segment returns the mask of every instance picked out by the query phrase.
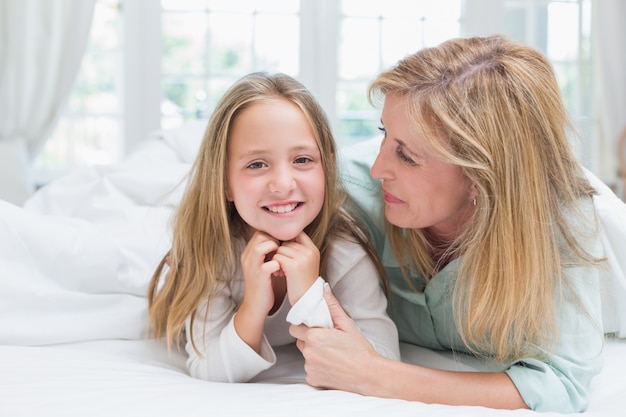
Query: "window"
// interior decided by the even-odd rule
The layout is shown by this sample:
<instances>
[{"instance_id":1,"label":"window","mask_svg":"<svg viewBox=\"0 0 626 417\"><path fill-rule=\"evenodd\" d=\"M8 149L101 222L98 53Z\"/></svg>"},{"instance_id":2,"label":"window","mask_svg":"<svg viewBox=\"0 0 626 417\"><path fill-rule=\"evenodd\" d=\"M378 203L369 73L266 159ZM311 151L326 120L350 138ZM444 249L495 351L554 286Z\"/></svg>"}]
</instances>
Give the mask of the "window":
<instances>
[{"instance_id":1,"label":"window","mask_svg":"<svg viewBox=\"0 0 626 417\"><path fill-rule=\"evenodd\" d=\"M122 38L119 0L99 0L95 9L90 38L80 71L65 111L47 142L43 151L35 160L33 164L35 183L40 184L76 166L114 163L122 157L123 151L121 100L120 58Z\"/></svg>"},{"instance_id":2,"label":"window","mask_svg":"<svg viewBox=\"0 0 626 417\"><path fill-rule=\"evenodd\" d=\"M582 140L572 140L572 144L583 164L589 166L595 158L595 150L592 142L593 119L591 73L591 0L563 0L557 1L535 0L510 0L505 3L505 19L508 36L534 46L539 49L546 55L553 65L566 106Z\"/></svg>"},{"instance_id":3,"label":"window","mask_svg":"<svg viewBox=\"0 0 626 417\"><path fill-rule=\"evenodd\" d=\"M378 73L406 55L424 47L433 46L450 37L483 34L474 32L502 33L541 49L553 63L568 109L584 136L591 138L592 104L582 97L591 97L590 20L590 0L441 0L437 1L369 0L160 0L99 0L93 22L91 40L68 108L43 152L34 164L40 179L50 173L81 165L108 164L119 160L151 132L160 128L173 128L193 119L206 119L227 87L244 74L257 70L280 71L295 76L311 89L326 110L340 145L377 135L378 110L371 107L366 98L367 85ZM588 155L592 144L582 142L579 155ZM493 19L494 13L503 19Z\"/></svg>"},{"instance_id":4,"label":"window","mask_svg":"<svg viewBox=\"0 0 626 417\"><path fill-rule=\"evenodd\" d=\"M162 0L162 30L163 56L161 64L163 100L161 110L161 127L165 128L177 126L190 119L207 118L224 92L235 80L249 72L260 70L279 71L298 77L299 69L299 2L294 0L268 1L236 1L222 0L181 2L176 0Z\"/></svg>"},{"instance_id":5,"label":"window","mask_svg":"<svg viewBox=\"0 0 626 417\"><path fill-rule=\"evenodd\" d=\"M380 71L389 67L405 56L422 48L436 45L448 38L460 36L461 0L407 2L400 0L373 1L367 2L360 0L342 0L338 40L338 63L336 107L338 122L336 133L341 142L351 142L373 137L378 133L379 120L378 111L372 108L366 97L368 84Z\"/></svg>"}]
</instances>

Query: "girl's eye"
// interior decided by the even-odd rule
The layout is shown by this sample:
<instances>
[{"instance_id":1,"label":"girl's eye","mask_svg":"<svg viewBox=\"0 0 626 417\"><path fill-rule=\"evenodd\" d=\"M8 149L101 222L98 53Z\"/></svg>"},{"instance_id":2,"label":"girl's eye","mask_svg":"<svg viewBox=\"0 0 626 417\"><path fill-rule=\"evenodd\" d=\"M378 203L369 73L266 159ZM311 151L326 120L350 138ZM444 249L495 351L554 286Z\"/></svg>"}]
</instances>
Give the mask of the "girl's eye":
<instances>
[{"instance_id":1,"label":"girl's eye","mask_svg":"<svg viewBox=\"0 0 626 417\"><path fill-rule=\"evenodd\" d=\"M402 147L398 146L395 151L396 156L403 162L407 164L412 166L416 165L416 162L405 154L402 149Z\"/></svg>"},{"instance_id":2,"label":"girl's eye","mask_svg":"<svg viewBox=\"0 0 626 417\"><path fill-rule=\"evenodd\" d=\"M252 169L260 169L267 166L266 165L266 164L262 162L258 161L256 162L250 163L248 166L247 164L247 168Z\"/></svg>"},{"instance_id":3,"label":"girl's eye","mask_svg":"<svg viewBox=\"0 0 626 417\"><path fill-rule=\"evenodd\" d=\"M385 137L386 135L386 130L384 126L379 126L378 129Z\"/></svg>"},{"instance_id":4,"label":"girl's eye","mask_svg":"<svg viewBox=\"0 0 626 417\"><path fill-rule=\"evenodd\" d=\"M299 157L294 160L294 163L299 164L306 164L313 161L311 158L307 157Z\"/></svg>"}]
</instances>

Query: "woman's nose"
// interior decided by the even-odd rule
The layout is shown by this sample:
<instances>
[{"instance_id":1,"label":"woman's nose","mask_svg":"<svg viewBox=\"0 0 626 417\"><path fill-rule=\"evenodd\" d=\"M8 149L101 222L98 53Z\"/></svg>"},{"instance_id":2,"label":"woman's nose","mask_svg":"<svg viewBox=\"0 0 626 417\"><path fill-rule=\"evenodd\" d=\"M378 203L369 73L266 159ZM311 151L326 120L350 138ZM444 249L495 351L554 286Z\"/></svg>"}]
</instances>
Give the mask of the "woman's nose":
<instances>
[{"instance_id":1,"label":"woman's nose","mask_svg":"<svg viewBox=\"0 0 626 417\"><path fill-rule=\"evenodd\" d=\"M374 179L381 180L386 180L391 178L391 162L388 157L388 153L387 146L383 143L380 148L379 152L375 160L370 169L370 174Z\"/></svg>"}]
</instances>

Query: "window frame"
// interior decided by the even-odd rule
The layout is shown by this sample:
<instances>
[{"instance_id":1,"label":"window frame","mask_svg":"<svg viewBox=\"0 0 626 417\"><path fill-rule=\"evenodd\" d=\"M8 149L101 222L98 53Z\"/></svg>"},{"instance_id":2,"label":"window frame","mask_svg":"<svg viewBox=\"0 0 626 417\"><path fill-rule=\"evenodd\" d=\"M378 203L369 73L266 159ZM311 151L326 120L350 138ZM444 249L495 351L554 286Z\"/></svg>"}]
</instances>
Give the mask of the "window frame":
<instances>
[{"instance_id":1,"label":"window frame","mask_svg":"<svg viewBox=\"0 0 626 417\"><path fill-rule=\"evenodd\" d=\"M120 76L121 117L123 152L119 157L123 158L135 149L137 145L155 131L161 129L162 75L161 66L162 50L161 31L162 7L160 1L148 0L120 0L122 26ZM338 55L340 14L340 0L300 0L300 33L299 80L312 91L326 112L334 132L338 132L340 114L337 110L337 85L339 81ZM503 16L507 4L521 4L520 0L465 0L463 6L459 36L487 35L493 33L506 33ZM578 155L587 155L584 163L594 165L596 150L591 146L594 115L584 114L583 96L591 93L589 86L582 86L586 81L580 79L580 74L591 67L585 56L579 51L577 70L579 75L575 104L570 115L579 129L585 131L586 142L582 146L587 152L580 151ZM532 39L518 39L537 47L546 43L546 39L534 39L535 33L540 32L535 28L528 31ZM541 4L546 5L554 0L530 0L534 5ZM573 0L582 8L590 0ZM377 115L376 109L371 113L367 112L367 117ZM338 137L338 142L342 145L342 139ZM583 37L582 28L579 36Z\"/></svg>"}]
</instances>

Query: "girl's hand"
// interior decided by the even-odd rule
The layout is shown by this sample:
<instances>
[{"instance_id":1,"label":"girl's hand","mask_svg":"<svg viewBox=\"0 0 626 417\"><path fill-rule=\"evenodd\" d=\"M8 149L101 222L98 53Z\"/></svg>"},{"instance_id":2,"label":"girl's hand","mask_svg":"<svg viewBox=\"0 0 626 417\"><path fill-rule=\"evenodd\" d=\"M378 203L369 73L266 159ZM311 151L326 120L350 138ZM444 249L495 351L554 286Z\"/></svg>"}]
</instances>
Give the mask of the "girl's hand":
<instances>
[{"instance_id":1,"label":"girl's hand","mask_svg":"<svg viewBox=\"0 0 626 417\"><path fill-rule=\"evenodd\" d=\"M241 256L241 262L244 280L244 297L234 318L235 329L240 338L254 350L260 353L266 316L274 305L274 292L272 284L272 274L280 269L278 262L272 260L270 254L278 248L279 242L262 232L256 232L248 242Z\"/></svg>"},{"instance_id":2,"label":"girl's hand","mask_svg":"<svg viewBox=\"0 0 626 417\"><path fill-rule=\"evenodd\" d=\"M293 241L285 242L278 248L273 258L279 263L287 281L287 286L288 298L291 305L294 305L300 298L311 286L319 276L320 253L318 249L310 238L302 231Z\"/></svg>"},{"instance_id":3,"label":"girl's hand","mask_svg":"<svg viewBox=\"0 0 626 417\"><path fill-rule=\"evenodd\" d=\"M280 264L269 255L277 250L279 246L279 242L265 233L256 231L252 236L241 255L241 262L244 280L244 296L240 310L244 310L248 313L252 313L263 320L274 305L274 293L272 285L272 274L280 270Z\"/></svg>"}]
</instances>

